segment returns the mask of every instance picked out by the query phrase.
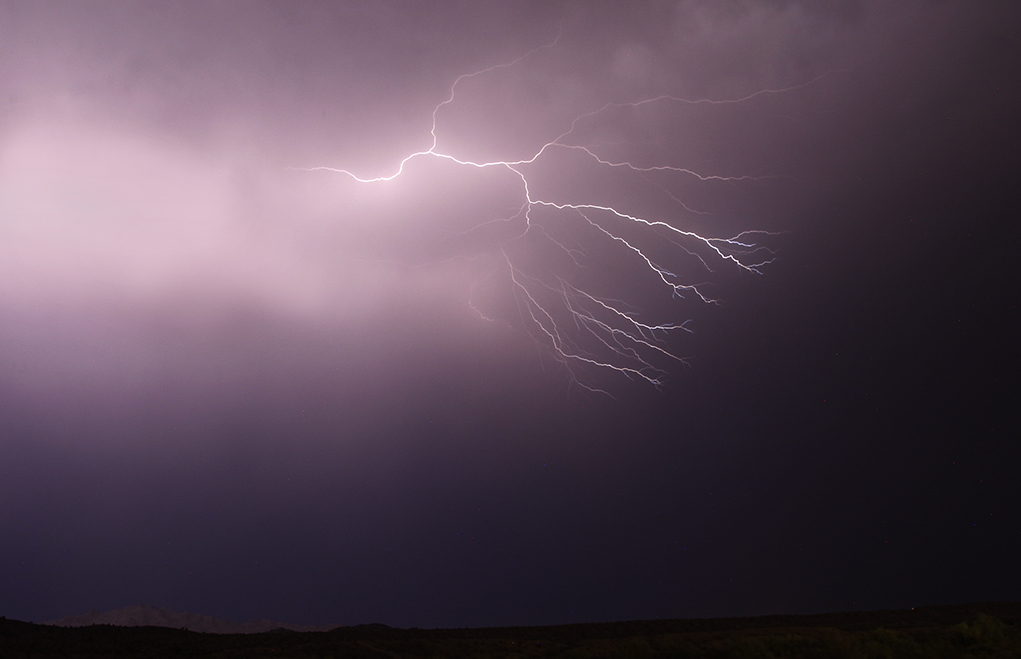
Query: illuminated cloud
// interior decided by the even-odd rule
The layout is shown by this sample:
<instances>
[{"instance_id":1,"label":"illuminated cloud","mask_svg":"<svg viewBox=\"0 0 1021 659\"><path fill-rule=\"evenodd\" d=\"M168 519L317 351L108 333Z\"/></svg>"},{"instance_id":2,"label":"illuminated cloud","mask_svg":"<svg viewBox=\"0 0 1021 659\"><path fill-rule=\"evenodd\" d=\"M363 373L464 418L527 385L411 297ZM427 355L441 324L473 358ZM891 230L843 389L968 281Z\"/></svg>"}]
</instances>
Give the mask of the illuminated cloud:
<instances>
[{"instance_id":1,"label":"illuminated cloud","mask_svg":"<svg viewBox=\"0 0 1021 659\"><path fill-rule=\"evenodd\" d=\"M352 153L341 147L327 161L350 165L287 168L269 146L266 119L282 120L272 104L237 106L208 80L220 74L242 99L267 92L247 79L263 64L271 81L288 71L277 62L242 64L231 50L196 51L162 38L147 46L130 36L124 46L147 54L132 58L94 42L96 60L54 70L60 59L50 54L36 74L54 81L64 100L43 112L30 109L55 92L45 92L15 113L0 150L4 285L8 303L37 307L62 301L144 311L171 307L176 315L246 306L291 318L345 323L374 321L365 316L410 296L448 295L460 298L483 319L503 321L528 332L578 381L579 368L607 369L657 385L680 356L666 335L685 328L691 311L661 308L686 297L715 302L700 286L723 266L756 272L774 253L761 244L771 231L708 209L708 200L775 176L718 163L708 167L674 145L693 107L748 103L757 114L762 98L797 91L819 78L819 71L784 73L782 87L757 87L754 78L734 85L735 97L681 97L671 64L706 46L693 37L694 49L671 53L674 39L648 45L617 38L584 70L576 65L594 46L585 26L563 17L536 30L529 51L518 45L518 55L451 76L419 91L423 99L440 99L411 118L404 157L387 137L388 123L365 121L369 139ZM185 109L158 87L160 77L171 87L184 83L202 106ZM679 5L672 28L688 30L710 19L700 10L694 20ZM732 28L736 39L763 18L738 14ZM285 116L280 135L299 135L300 127ZM327 180L316 171L344 173L347 180ZM769 20L790 22L790 12L771 12ZM362 132L355 120L340 120L354 134ZM299 102L325 109L326 97ZM601 281L592 274L610 270L620 274ZM659 310L642 308L658 296ZM392 153L387 163L371 152ZM139 21L156 17L143 9Z\"/></svg>"}]
</instances>

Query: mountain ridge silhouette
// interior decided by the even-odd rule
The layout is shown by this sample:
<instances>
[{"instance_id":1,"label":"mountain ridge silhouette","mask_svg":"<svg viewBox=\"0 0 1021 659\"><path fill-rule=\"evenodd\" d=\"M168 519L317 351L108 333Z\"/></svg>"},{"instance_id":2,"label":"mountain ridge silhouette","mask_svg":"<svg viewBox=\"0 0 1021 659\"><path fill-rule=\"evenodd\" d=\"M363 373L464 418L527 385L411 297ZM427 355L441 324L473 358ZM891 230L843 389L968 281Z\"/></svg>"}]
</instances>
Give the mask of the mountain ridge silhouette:
<instances>
[{"instance_id":1,"label":"mountain ridge silhouette","mask_svg":"<svg viewBox=\"0 0 1021 659\"><path fill-rule=\"evenodd\" d=\"M93 625L109 625L131 627L144 626L167 627L199 632L220 634L259 633L281 630L304 632L309 631L329 631L343 625L329 625L323 626L301 625L263 619L246 622L236 622L200 614L178 612L164 607L157 607L150 605L132 605L108 611L79 614L44 622L40 624L63 627L81 627Z\"/></svg>"}]
</instances>

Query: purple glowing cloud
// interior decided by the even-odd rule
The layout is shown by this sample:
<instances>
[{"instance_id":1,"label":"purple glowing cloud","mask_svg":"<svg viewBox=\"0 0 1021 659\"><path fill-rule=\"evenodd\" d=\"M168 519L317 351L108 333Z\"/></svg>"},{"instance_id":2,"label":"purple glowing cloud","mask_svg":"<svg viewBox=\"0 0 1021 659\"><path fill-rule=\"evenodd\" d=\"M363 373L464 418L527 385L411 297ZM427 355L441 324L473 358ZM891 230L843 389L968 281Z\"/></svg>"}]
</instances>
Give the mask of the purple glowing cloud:
<instances>
[{"instance_id":1,"label":"purple glowing cloud","mask_svg":"<svg viewBox=\"0 0 1021 659\"><path fill-rule=\"evenodd\" d=\"M371 141L352 157L334 156L352 167L317 166L306 169L346 174L343 180L308 179L254 157L230 134L202 144L94 109L90 98L75 99L64 112L18 116L0 154L0 211L7 220L2 250L6 298L31 306L69 299L132 308L169 305L193 309L242 304L290 317L351 323L393 303L393 295L429 295L437 289L456 292L483 320L499 319L526 329L579 382L579 369L611 370L658 386L672 362L683 361L665 335L685 329L686 313L662 308L680 297L714 303L700 283L725 266L756 273L773 255L761 242L772 233L706 210L706 200L770 178L769 173L694 164L690 155L668 145L691 108L754 104L803 89L811 80L774 88L751 88L739 95L690 99L675 94L680 85L647 47L620 42L582 76L568 77L580 47L561 34L521 55L459 75L427 92L440 100L412 122L420 127L419 148L388 164L364 165Z\"/></svg>"}]
</instances>

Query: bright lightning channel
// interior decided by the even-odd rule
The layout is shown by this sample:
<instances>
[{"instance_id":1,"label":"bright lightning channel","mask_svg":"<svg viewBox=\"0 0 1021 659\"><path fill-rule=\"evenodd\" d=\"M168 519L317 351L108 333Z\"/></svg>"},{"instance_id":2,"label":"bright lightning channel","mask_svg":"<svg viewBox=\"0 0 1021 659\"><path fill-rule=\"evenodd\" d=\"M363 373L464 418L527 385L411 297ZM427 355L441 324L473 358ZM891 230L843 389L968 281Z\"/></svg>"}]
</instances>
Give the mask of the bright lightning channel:
<instances>
[{"instance_id":1,"label":"bright lightning channel","mask_svg":"<svg viewBox=\"0 0 1021 659\"><path fill-rule=\"evenodd\" d=\"M704 285L687 283L614 226L624 224L660 241L670 241L712 273L714 264L726 264L756 274L773 260L773 251L754 241L776 233L752 230L729 237L712 237L679 228L671 220L640 217L610 205L559 202L534 195L527 167L554 150L578 152L601 168L628 170L637 173L670 172L704 181L743 182L769 177L703 175L690 169L663 165L643 167L598 156L590 147L570 142L580 123L616 108L635 108L660 103L724 105L747 102L759 96L780 94L811 85L819 78L785 89L766 89L732 100L689 99L663 95L632 102L612 102L575 117L564 131L524 159L477 162L438 150L437 125L442 108L454 102L458 87L463 81L516 65L539 52L556 47L559 37L511 61L458 76L451 85L447 97L433 108L429 148L406 155L391 174L365 179L351 170L324 166L295 169L339 173L363 185L391 181L402 175L408 162L424 158L447 160L463 167L508 169L521 181L522 201L518 214L481 223L521 221L522 230L499 249L523 320L531 325L531 332L551 350L556 360L565 365L573 382L591 391L610 394L578 379L572 366L584 365L621 374L659 387L668 373L650 361L657 358L685 363L684 359L663 347L663 336L676 331L689 331L686 323L650 323L640 321L641 312L622 300L603 298L574 285L558 274L527 272L507 248L530 232L540 235L581 267L586 251L570 247L555 239L543 226L535 211L542 208L573 214L595 239L619 246L622 256L633 260L674 297L693 296L705 304L718 304L703 292ZM665 190L684 212L698 213ZM469 304L484 320L491 320L469 300ZM591 348L583 348L578 342L587 341Z\"/></svg>"}]
</instances>

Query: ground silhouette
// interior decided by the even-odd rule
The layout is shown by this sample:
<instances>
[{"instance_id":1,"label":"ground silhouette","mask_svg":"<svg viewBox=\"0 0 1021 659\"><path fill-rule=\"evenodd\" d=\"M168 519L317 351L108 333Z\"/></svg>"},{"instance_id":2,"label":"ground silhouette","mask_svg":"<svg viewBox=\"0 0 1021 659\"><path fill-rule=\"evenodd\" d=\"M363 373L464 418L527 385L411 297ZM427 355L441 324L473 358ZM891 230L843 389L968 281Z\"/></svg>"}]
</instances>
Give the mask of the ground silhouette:
<instances>
[{"instance_id":1,"label":"ground silhouette","mask_svg":"<svg viewBox=\"0 0 1021 659\"><path fill-rule=\"evenodd\" d=\"M204 657L218 659L274 656L294 658L317 657L357 658L410 657L570 657L576 659L603 657L706 657L834 658L913 657L931 659L1021 656L1021 603L983 603L966 605L924 607L905 610L834 613L803 616L781 615L741 618L639 621L552 626L463 629L400 629L376 624L303 632L280 629L256 633L205 633L154 626L91 625L84 627L61 627L0 619L0 655L6 659L29 659L104 657Z\"/></svg>"}]
</instances>

